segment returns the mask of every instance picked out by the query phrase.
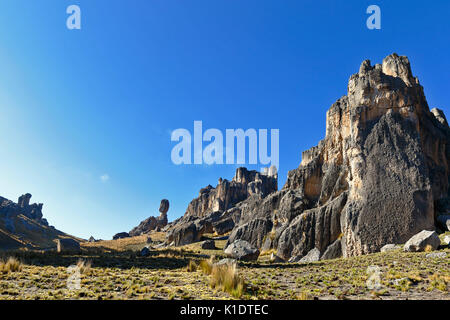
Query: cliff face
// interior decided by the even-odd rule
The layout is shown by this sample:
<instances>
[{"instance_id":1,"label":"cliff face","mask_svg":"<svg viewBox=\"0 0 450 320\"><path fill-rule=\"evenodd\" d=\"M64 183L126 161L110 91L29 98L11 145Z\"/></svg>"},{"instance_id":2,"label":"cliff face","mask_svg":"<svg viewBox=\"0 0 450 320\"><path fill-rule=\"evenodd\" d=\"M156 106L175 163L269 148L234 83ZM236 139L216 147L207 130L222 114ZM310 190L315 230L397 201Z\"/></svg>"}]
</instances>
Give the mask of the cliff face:
<instances>
[{"instance_id":1,"label":"cliff face","mask_svg":"<svg viewBox=\"0 0 450 320\"><path fill-rule=\"evenodd\" d=\"M264 197L268 194L277 190L277 174L273 169L267 174L263 174L256 171L250 171L242 167L236 170L236 174L231 181L220 178L217 186L214 188L210 185L200 190L199 197L191 201L186 211L186 216L199 217L204 217L212 212L223 211L233 207L238 203L246 199L250 196L256 194L260 195Z\"/></svg>"},{"instance_id":2,"label":"cliff face","mask_svg":"<svg viewBox=\"0 0 450 320\"><path fill-rule=\"evenodd\" d=\"M292 256L302 256L315 247L323 253L330 244L340 240L344 256L360 255L377 251L386 243L403 243L413 235L425 229L432 230L435 224L435 203L447 203L449 188L450 131L443 112L437 108L430 111L422 88L417 78L413 77L408 59L394 54L384 58L383 63L372 66L368 60L362 63L359 72L350 77L347 95L339 99L327 112L325 137L318 145L303 153L300 167L289 172L287 181L283 189L261 200L247 199L241 207L241 219L230 236L229 243L241 238L265 249L276 248L279 255L286 259Z\"/></svg>"}]
</instances>

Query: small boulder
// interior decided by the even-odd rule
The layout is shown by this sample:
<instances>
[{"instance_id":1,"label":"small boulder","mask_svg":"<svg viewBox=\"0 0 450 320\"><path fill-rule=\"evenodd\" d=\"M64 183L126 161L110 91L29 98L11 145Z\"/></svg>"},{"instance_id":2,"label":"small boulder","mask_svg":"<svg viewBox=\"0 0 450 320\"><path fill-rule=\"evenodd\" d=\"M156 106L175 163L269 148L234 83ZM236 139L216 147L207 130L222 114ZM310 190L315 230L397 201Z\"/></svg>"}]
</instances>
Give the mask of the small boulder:
<instances>
[{"instance_id":1,"label":"small boulder","mask_svg":"<svg viewBox=\"0 0 450 320\"><path fill-rule=\"evenodd\" d=\"M415 252L424 251L428 246L431 250L435 250L439 247L440 243L440 239L435 231L430 231L424 230L419 233L415 235L406 242L403 250L409 252Z\"/></svg>"},{"instance_id":2,"label":"small boulder","mask_svg":"<svg viewBox=\"0 0 450 320\"><path fill-rule=\"evenodd\" d=\"M214 240L207 240L205 241L201 244L201 248L207 250L212 250L216 249L215 242Z\"/></svg>"},{"instance_id":3,"label":"small boulder","mask_svg":"<svg viewBox=\"0 0 450 320\"><path fill-rule=\"evenodd\" d=\"M399 249L401 247L400 245L392 244L387 244L383 246L380 250L380 252L387 252Z\"/></svg>"},{"instance_id":4,"label":"small boulder","mask_svg":"<svg viewBox=\"0 0 450 320\"><path fill-rule=\"evenodd\" d=\"M139 255L142 257L146 257L150 255L150 251L148 247L145 247L140 251Z\"/></svg>"},{"instance_id":5,"label":"small boulder","mask_svg":"<svg viewBox=\"0 0 450 320\"><path fill-rule=\"evenodd\" d=\"M299 260L299 263L309 263L319 261L320 257L320 252L317 248L313 248L315 249L310 250L304 257Z\"/></svg>"},{"instance_id":6,"label":"small boulder","mask_svg":"<svg viewBox=\"0 0 450 320\"><path fill-rule=\"evenodd\" d=\"M427 253L426 258L436 258L434 259L442 258L442 259L447 257L447 253L445 252L433 252L428 254Z\"/></svg>"},{"instance_id":7,"label":"small boulder","mask_svg":"<svg viewBox=\"0 0 450 320\"><path fill-rule=\"evenodd\" d=\"M81 248L79 242L75 241L77 240L66 238L68 239L60 239L56 240L57 248L57 252L60 253L79 253L81 252Z\"/></svg>"},{"instance_id":8,"label":"small boulder","mask_svg":"<svg viewBox=\"0 0 450 320\"><path fill-rule=\"evenodd\" d=\"M257 260L260 253L258 249L252 246L251 244L244 240L236 240L227 247L224 252L232 257L232 258L243 261L255 261Z\"/></svg>"}]
</instances>

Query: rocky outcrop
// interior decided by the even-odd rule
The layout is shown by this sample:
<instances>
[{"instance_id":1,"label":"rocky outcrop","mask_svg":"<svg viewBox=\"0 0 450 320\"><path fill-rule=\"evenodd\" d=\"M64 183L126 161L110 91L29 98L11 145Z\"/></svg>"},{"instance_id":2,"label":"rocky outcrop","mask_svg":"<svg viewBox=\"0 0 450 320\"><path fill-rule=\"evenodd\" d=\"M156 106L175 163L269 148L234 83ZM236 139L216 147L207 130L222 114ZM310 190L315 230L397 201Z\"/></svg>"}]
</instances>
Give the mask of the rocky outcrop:
<instances>
[{"instance_id":1,"label":"rocky outcrop","mask_svg":"<svg viewBox=\"0 0 450 320\"><path fill-rule=\"evenodd\" d=\"M169 201L166 199L161 200L159 211L160 211L160 216L158 217L151 216L143 221L136 227L132 229L129 233L130 236L138 236L160 228L164 228L168 224L167 213L169 209Z\"/></svg>"},{"instance_id":2,"label":"rocky outcrop","mask_svg":"<svg viewBox=\"0 0 450 320\"><path fill-rule=\"evenodd\" d=\"M18 198L18 202L16 203L7 199L0 197L0 217L12 217L21 214L28 218L33 220L42 225L48 226L47 220L43 218L42 210L43 206L43 203L35 204L30 204L30 200L32 196L30 193L26 193Z\"/></svg>"},{"instance_id":3,"label":"rocky outcrop","mask_svg":"<svg viewBox=\"0 0 450 320\"><path fill-rule=\"evenodd\" d=\"M410 238L405 244L403 250L410 252L417 252L426 250L435 250L439 247L440 243L440 239L435 231L430 231L424 230Z\"/></svg>"},{"instance_id":4,"label":"rocky outcrop","mask_svg":"<svg viewBox=\"0 0 450 320\"><path fill-rule=\"evenodd\" d=\"M384 59L382 64L373 65L367 60L362 63L358 72L350 77L347 95L337 100L327 112L325 138L315 147L303 152L300 167L289 172L285 186L280 190L264 197L252 196L239 203L239 220L231 233L229 243L241 239L259 248L275 248L279 256L287 261L290 257L302 257L315 248L322 254L339 239L344 257L376 252L388 243L403 243L422 230L434 230L437 216L449 211L449 187L450 131L444 113L437 109L430 111L421 84L413 75L408 58L392 54Z\"/></svg>"},{"instance_id":5,"label":"rocky outcrop","mask_svg":"<svg viewBox=\"0 0 450 320\"><path fill-rule=\"evenodd\" d=\"M122 232L118 233L113 236L113 240L116 240L130 237L129 233L125 232Z\"/></svg>"},{"instance_id":6,"label":"rocky outcrop","mask_svg":"<svg viewBox=\"0 0 450 320\"><path fill-rule=\"evenodd\" d=\"M0 248L4 250L14 250L23 248L45 250L52 250L56 249L56 240L72 238L81 241L83 240L64 233L49 225L42 212L43 204L30 203L32 196L29 192L18 198L17 203L0 196Z\"/></svg>"}]
</instances>

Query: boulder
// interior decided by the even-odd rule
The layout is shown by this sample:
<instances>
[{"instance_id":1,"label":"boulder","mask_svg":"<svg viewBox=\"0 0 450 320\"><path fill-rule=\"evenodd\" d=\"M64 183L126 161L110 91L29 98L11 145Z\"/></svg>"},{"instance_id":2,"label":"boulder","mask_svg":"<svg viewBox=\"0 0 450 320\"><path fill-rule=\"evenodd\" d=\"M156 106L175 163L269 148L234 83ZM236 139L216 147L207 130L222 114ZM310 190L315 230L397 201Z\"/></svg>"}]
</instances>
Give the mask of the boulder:
<instances>
[{"instance_id":1,"label":"boulder","mask_svg":"<svg viewBox=\"0 0 450 320\"><path fill-rule=\"evenodd\" d=\"M303 257L297 262L302 263L308 263L315 262L320 260L320 252L316 247L308 252L306 256Z\"/></svg>"},{"instance_id":2,"label":"boulder","mask_svg":"<svg viewBox=\"0 0 450 320\"><path fill-rule=\"evenodd\" d=\"M435 231L430 231L424 230L419 233L415 235L405 243L403 250L409 252L415 252L424 251L427 247L430 250L435 250L439 247L440 243L440 239Z\"/></svg>"},{"instance_id":3,"label":"boulder","mask_svg":"<svg viewBox=\"0 0 450 320\"><path fill-rule=\"evenodd\" d=\"M447 253L445 252L431 252L433 253L426 254L426 258L438 259L442 259L447 257Z\"/></svg>"},{"instance_id":4,"label":"boulder","mask_svg":"<svg viewBox=\"0 0 450 320\"><path fill-rule=\"evenodd\" d=\"M140 256L142 257L146 257L150 255L150 249L148 247L144 247L139 253Z\"/></svg>"},{"instance_id":5,"label":"boulder","mask_svg":"<svg viewBox=\"0 0 450 320\"><path fill-rule=\"evenodd\" d=\"M383 246L380 250L380 252L387 252L399 249L402 247L400 245L392 244L387 244Z\"/></svg>"},{"instance_id":6,"label":"boulder","mask_svg":"<svg viewBox=\"0 0 450 320\"><path fill-rule=\"evenodd\" d=\"M201 248L207 250L212 250L216 249L215 242L214 240L206 240L201 244Z\"/></svg>"},{"instance_id":7,"label":"boulder","mask_svg":"<svg viewBox=\"0 0 450 320\"><path fill-rule=\"evenodd\" d=\"M175 246L180 246L200 241L201 236L198 232L196 224L193 222L188 222L183 224L179 224L174 228L170 230L166 236L166 243L171 243L173 242Z\"/></svg>"},{"instance_id":8,"label":"boulder","mask_svg":"<svg viewBox=\"0 0 450 320\"><path fill-rule=\"evenodd\" d=\"M327 247L327 248L323 254L321 255L320 260L336 259L342 257L342 250L341 241L342 240L338 239L337 240Z\"/></svg>"},{"instance_id":9,"label":"boulder","mask_svg":"<svg viewBox=\"0 0 450 320\"><path fill-rule=\"evenodd\" d=\"M113 236L113 240L116 240L130 237L130 235L126 232L122 232L118 233Z\"/></svg>"},{"instance_id":10,"label":"boulder","mask_svg":"<svg viewBox=\"0 0 450 320\"><path fill-rule=\"evenodd\" d=\"M232 266L234 265L235 266L237 265L237 261L238 260L229 258L225 258L218 261L219 262L214 263L214 265L219 266L227 265Z\"/></svg>"},{"instance_id":11,"label":"boulder","mask_svg":"<svg viewBox=\"0 0 450 320\"><path fill-rule=\"evenodd\" d=\"M243 261L255 261L257 260L260 253L259 250L246 241L242 240L238 240L234 242L227 246L224 252L228 255L235 259Z\"/></svg>"},{"instance_id":12,"label":"boulder","mask_svg":"<svg viewBox=\"0 0 450 320\"><path fill-rule=\"evenodd\" d=\"M56 240L57 248L57 252L60 253L81 253L81 248L79 242L73 239L67 238L63 239L58 239Z\"/></svg>"}]
</instances>

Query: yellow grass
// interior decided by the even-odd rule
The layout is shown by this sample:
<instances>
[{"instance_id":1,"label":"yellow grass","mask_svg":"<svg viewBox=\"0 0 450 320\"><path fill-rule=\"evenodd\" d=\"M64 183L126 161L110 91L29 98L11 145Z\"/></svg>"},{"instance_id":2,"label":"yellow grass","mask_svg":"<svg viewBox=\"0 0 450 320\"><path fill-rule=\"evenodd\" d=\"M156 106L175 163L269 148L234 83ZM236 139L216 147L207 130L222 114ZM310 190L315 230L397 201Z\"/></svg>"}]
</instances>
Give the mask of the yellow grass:
<instances>
[{"instance_id":1,"label":"yellow grass","mask_svg":"<svg viewBox=\"0 0 450 320\"><path fill-rule=\"evenodd\" d=\"M17 259L13 257L9 257L5 263L5 261L1 261L0 264L0 272L3 273L16 272L20 272L22 269L22 263Z\"/></svg>"}]
</instances>

